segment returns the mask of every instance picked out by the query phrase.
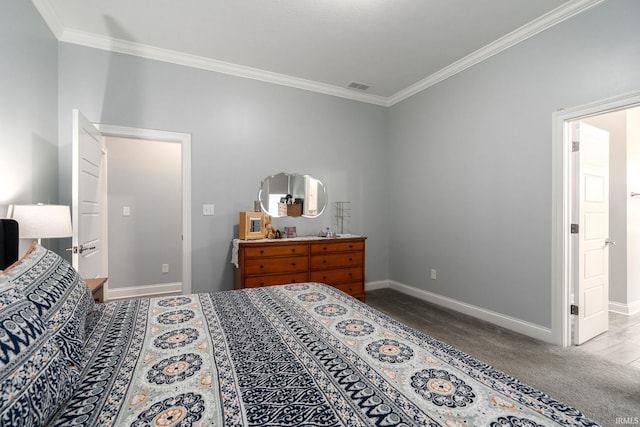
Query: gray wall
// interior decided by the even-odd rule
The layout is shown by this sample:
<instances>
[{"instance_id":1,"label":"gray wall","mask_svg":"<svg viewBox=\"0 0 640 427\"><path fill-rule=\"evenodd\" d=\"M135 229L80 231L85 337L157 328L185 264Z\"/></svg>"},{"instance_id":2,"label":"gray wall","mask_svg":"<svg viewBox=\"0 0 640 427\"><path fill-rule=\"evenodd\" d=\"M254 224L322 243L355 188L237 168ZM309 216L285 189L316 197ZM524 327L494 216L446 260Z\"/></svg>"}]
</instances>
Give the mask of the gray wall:
<instances>
[{"instance_id":1,"label":"gray wall","mask_svg":"<svg viewBox=\"0 0 640 427\"><path fill-rule=\"evenodd\" d=\"M550 326L551 281L551 114L560 108L575 106L637 90L640 86L640 29L634 19L640 15L640 3L633 0L612 0L530 39L388 109L275 85L61 43L56 59L55 41L29 2L11 0L0 5L1 52L3 57L0 80L12 103L0 106L2 157L9 156L19 169L8 173L10 179L19 176L20 189L0 202L55 200L54 167L49 160L55 148L56 78L59 63L59 201L70 202L71 108L79 108L93 122L192 133L193 155L193 291L228 289L231 283L230 242L237 233L238 210L251 210L262 177L282 171L310 173L328 185L330 201L350 200L352 211L350 232L368 235L366 278L370 282L386 278L544 326ZM296 225L301 232L316 232L330 224L330 214L317 220L287 219L275 225ZM215 203L215 217L200 216L202 203ZM429 268L438 269L438 280L428 280Z\"/></svg>"},{"instance_id":2,"label":"gray wall","mask_svg":"<svg viewBox=\"0 0 640 427\"><path fill-rule=\"evenodd\" d=\"M193 249L192 288L194 292L223 290L232 288L231 241L237 235L238 211L252 210L262 178L282 171L307 173L323 181L328 189L330 202L351 200L351 232L367 235L366 281L386 280L388 276L388 221L387 110L381 107L266 83L165 63L68 44L59 43L60 81L59 127L60 133L60 196L63 201L71 201L71 110L78 107L90 121L105 124L191 133L192 137L192 211ZM274 220L276 227L295 225L300 233L316 233L330 225L332 209L317 219L291 218ZM202 216L202 203L214 203L216 216Z\"/></svg>"},{"instance_id":3,"label":"gray wall","mask_svg":"<svg viewBox=\"0 0 640 427\"><path fill-rule=\"evenodd\" d=\"M0 103L0 217L4 217L8 204L54 203L58 202L58 191L57 134L58 130L57 107L57 73L58 67L57 42L31 2L22 0L3 0L0 5L0 92L2 99Z\"/></svg>"},{"instance_id":4,"label":"gray wall","mask_svg":"<svg viewBox=\"0 0 640 427\"><path fill-rule=\"evenodd\" d=\"M561 108L581 105L637 90L640 86L640 28L637 24L640 2L633 0L617 0L608 2L544 32L392 107L390 111L389 133L391 182L390 204L408 209L395 209L389 218L390 236L390 278L399 282L546 327L551 327L551 229L552 225L551 166L552 113ZM437 268L438 278L434 281L429 279L429 268Z\"/></svg>"},{"instance_id":5,"label":"gray wall","mask_svg":"<svg viewBox=\"0 0 640 427\"><path fill-rule=\"evenodd\" d=\"M108 236L109 280L109 289L145 285L182 282L182 200L181 145L174 143L111 137L106 137L107 157ZM162 272L162 264L167 264L170 269L166 274ZM129 207L129 215L125 216L122 210Z\"/></svg>"}]
</instances>

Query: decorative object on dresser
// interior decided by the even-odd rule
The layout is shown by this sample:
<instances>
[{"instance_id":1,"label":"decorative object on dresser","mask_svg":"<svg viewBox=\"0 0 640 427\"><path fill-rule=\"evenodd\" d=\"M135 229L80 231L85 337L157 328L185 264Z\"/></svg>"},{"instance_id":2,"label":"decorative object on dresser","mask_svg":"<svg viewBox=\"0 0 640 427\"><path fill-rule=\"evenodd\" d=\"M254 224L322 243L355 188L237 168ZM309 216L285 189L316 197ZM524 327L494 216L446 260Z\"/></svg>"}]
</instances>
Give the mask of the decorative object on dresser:
<instances>
[{"instance_id":1,"label":"decorative object on dresser","mask_svg":"<svg viewBox=\"0 0 640 427\"><path fill-rule=\"evenodd\" d=\"M335 216L337 233L341 234L348 233L345 228L345 221L347 224L347 229L351 216L350 201L339 201L335 203Z\"/></svg>"},{"instance_id":2,"label":"decorative object on dresser","mask_svg":"<svg viewBox=\"0 0 640 427\"><path fill-rule=\"evenodd\" d=\"M263 239L266 235L266 228L265 215L260 212L240 212L239 219L239 235L240 239Z\"/></svg>"},{"instance_id":3,"label":"decorative object on dresser","mask_svg":"<svg viewBox=\"0 0 640 427\"><path fill-rule=\"evenodd\" d=\"M357 298L364 301L365 243L366 237L352 237L324 238L300 238L275 241L248 241L238 240L234 241L234 253L232 259L234 266L234 289L250 288L311 281L328 284Z\"/></svg>"}]
</instances>

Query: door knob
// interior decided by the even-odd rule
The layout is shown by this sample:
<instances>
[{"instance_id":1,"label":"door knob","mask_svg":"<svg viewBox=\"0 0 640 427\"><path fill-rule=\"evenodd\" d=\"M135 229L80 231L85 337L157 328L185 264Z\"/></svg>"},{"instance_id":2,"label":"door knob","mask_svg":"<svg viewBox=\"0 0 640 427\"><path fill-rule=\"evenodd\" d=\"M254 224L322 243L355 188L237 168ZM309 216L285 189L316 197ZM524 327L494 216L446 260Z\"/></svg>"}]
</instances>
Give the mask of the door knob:
<instances>
[{"instance_id":1,"label":"door knob","mask_svg":"<svg viewBox=\"0 0 640 427\"><path fill-rule=\"evenodd\" d=\"M74 254L82 254L82 253L87 251L96 249L96 247L94 246L89 247L85 247L82 245L78 246L74 246L71 248L67 248L66 251L69 251L73 253Z\"/></svg>"},{"instance_id":2,"label":"door knob","mask_svg":"<svg viewBox=\"0 0 640 427\"><path fill-rule=\"evenodd\" d=\"M608 239L605 240L605 245L609 245L613 246L617 243L615 241Z\"/></svg>"}]
</instances>

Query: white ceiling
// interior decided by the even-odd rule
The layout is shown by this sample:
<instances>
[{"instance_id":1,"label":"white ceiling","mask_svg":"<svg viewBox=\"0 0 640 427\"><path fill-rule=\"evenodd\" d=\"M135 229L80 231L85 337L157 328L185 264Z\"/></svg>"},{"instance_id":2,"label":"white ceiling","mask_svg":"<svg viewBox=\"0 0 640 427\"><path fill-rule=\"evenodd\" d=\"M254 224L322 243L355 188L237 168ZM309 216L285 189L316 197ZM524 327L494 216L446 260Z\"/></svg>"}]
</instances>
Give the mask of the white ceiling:
<instances>
[{"instance_id":1,"label":"white ceiling","mask_svg":"<svg viewBox=\"0 0 640 427\"><path fill-rule=\"evenodd\" d=\"M55 35L61 41L167 61L383 105L391 105L474 64L599 3L604 0L32 0ZM370 85L370 90L362 91L346 88L352 81Z\"/></svg>"}]
</instances>

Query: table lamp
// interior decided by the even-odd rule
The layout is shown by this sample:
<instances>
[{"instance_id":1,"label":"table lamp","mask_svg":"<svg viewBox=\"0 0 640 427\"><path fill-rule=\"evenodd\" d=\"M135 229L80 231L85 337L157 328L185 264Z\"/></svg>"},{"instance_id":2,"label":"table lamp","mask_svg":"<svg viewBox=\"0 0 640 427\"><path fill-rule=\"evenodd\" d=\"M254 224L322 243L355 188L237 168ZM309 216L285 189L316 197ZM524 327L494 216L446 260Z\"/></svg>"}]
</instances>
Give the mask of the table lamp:
<instances>
[{"instance_id":1,"label":"table lamp","mask_svg":"<svg viewBox=\"0 0 640 427\"><path fill-rule=\"evenodd\" d=\"M41 239L72 237L72 231L70 210L69 206L61 205L50 205L38 204L36 205L10 205L8 211L7 216L16 220L19 225L19 237L27 239L37 239L39 244L41 244Z\"/></svg>"}]
</instances>

